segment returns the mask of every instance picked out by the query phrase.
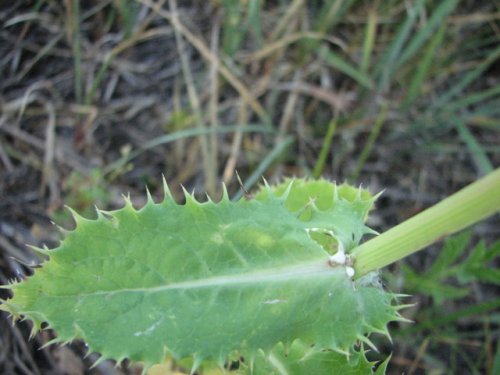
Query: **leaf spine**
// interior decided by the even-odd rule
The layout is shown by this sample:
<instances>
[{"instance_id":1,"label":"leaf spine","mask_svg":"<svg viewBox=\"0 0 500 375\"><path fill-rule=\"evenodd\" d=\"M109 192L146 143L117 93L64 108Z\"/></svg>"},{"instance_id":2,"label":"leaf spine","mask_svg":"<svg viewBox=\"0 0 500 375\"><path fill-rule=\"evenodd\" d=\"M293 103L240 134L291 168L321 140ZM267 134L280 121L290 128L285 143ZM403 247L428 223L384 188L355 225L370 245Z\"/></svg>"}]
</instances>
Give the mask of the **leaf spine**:
<instances>
[{"instance_id":1,"label":"leaf spine","mask_svg":"<svg viewBox=\"0 0 500 375\"><path fill-rule=\"evenodd\" d=\"M414 307L418 304L416 303L412 303L408 304L392 305L396 312L397 311L408 308Z\"/></svg>"},{"instance_id":2,"label":"leaf spine","mask_svg":"<svg viewBox=\"0 0 500 375\"><path fill-rule=\"evenodd\" d=\"M267 196L270 197L274 195L272 189L268 183L268 182L263 176L262 178L264 185L264 187L267 193Z\"/></svg>"},{"instance_id":3,"label":"leaf spine","mask_svg":"<svg viewBox=\"0 0 500 375\"><path fill-rule=\"evenodd\" d=\"M368 234L375 235L377 236L381 234L377 231L367 226L364 226L363 234Z\"/></svg>"},{"instance_id":4,"label":"leaf spine","mask_svg":"<svg viewBox=\"0 0 500 375\"><path fill-rule=\"evenodd\" d=\"M10 256L9 258L18 263L25 266L26 267L31 269L40 268L40 264L35 262L34 260L30 260L32 261L29 263L20 259L19 259L14 256ZM22 280L26 279L27 277L25 274L18 269L16 271L16 276Z\"/></svg>"},{"instance_id":5,"label":"leaf spine","mask_svg":"<svg viewBox=\"0 0 500 375\"><path fill-rule=\"evenodd\" d=\"M385 189L382 190L373 196L370 200L373 202L375 202L385 191Z\"/></svg>"},{"instance_id":6,"label":"leaf spine","mask_svg":"<svg viewBox=\"0 0 500 375\"><path fill-rule=\"evenodd\" d=\"M61 344L62 340L58 337L56 337L43 344L40 348L40 349L44 349L52 345L57 344Z\"/></svg>"},{"instance_id":7,"label":"leaf spine","mask_svg":"<svg viewBox=\"0 0 500 375\"><path fill-rule=\"evenodd\" d=\"M40 326L36 323L34 321L33 324L31 328L29 336L29 340L32 340L40 330Z\"/></svg>"},{"instance_id":8,"label":"leaf spine","mask_svg":"<svg viewBox=\"0 0 500 375\"><path fill-rule=\"evenodd\" d=\"M205 194L207 201L206 199L206 203L212 204L214 203L212 199L208 193L207 191Z\"/></svg>"},{"instance_id":9,"label":"leaf spine","mask_svg":"<svg viewBox=\"0 0 500 375\"><path fill-rule=\"evenodd\" d=\"M12 280L8 280L8 284L4 285L0 285L0 289L6 290L10 290L14 289L15 285L19 283L15 282L12 282ZM0 300L3 304L7 304L7 302L1 299Z\"/></svg>"},{"instance_id":10,"label":"leaf spine","mask_svg":"<svg viewBox=\"0 0 500 375\"><path fill-rule=\"evenodd\" d=\"M222 197L221 202L228 202L230 201L228 192L226 184L223 181L222 186Z\"/></svg>"},{"instance_id":11,"label":"leaf spine","mask_svg":"<svg viewBox=\"0 0 500 375\"><path fill-rule=\"evenodd\" d=\"M401 298L408 298L413 296L411 295L410 295L402 293L391 293L391 296L396 300L400 299Z\"/></svg>"},{"instance_id":12,"label":"leaf spine","mask_svg":"<svg viewBox=\"0 0 500 375\"><path fill-rule=\"evenodd\" d=\"M339 194L339 190L338 186L334 181L333 183L333 202L334 204L340 199Z\"/></svg>"},{"instance_id":13,"label":"leaf spine","mask_svg":"<svg viewBox=\"0 0 500 375\"><path fill-rule=\"evenodd\" d=\"M109 215L109 213L100 209L95 205L95 210L97 214L97 219L102 221L109 220L109 219L110 218L105 215Z\"/></svg>"},{"instance_id":14,"label":"leaf spine","mask_svg":"<svg viewBox=\"0 0 500 375\"><path fill-rule=\"evenodd\" d=\"M363 186L361 183L358 187L358 189L356 191L356 198L354 198L358 201L362 201L362 192L364 189L363 190Z\"/></svg>"},{"instance_id":15,"label":"leaf spine","mask_svg":"<svg viewBox=\"0 0 500 375\"><path fill-rule=\"evenodd\" d=\"M199 355L196 352L193 356L193 363L190 371L190 375L194 375L200 366L203 360L203 358Z\"/></svg>"},{"instance_id":16,"label":"leaf spine","mask_svg":"<svg viewBox=\"0 0 500 375\"><path fill-rule=\"evenodd\" d=\"M365 330L374 333L378 333L388 338L388 339L392 344L392 338L388 330L387 326L384 325L382 328L379 328L371 325L365 324L364 326Z\"/></svg>"},{"instance_id":17,"label":"leaf spine","mask_svg":"<svg viewBox=\"0 0 500 375\"><path fill-rule=\"evenodd\" d=\"M90 367L90 369L94 369L102 363L106 361L107 359L102 353L101 356L96 360L94 362Z\"/></svg>"},{"instance_id":18,"label":"leaf spine","mask_svg":"<svg viewBox=\"0 0 500 375\"><path fill-rule=\"evenodd\" d=\"M132 210L132 211L136 211L131 200L130 193L127 193L127 195L123 194L122 193L122 197L124 200L125 204L125 208L128 208Z\"/></svg>"},{"instance_id":19,"label":"leaf spine","mask_svg":"<svg viewBox=\"0 0 500 375\"><path fill-rule=\"evenodd\" d=\"M86 222L90 222L92 220L87 219L79 214L72 208L66 205L64 207L69 210L72 217L76 224L76 226L80 226Z\"/></svg>"},{"instance_id":20,"label":"leaf spine","mask_svg":"<svg viewBox=\"0 0 500 375\"><path fill-rule=\"evenodd\" d=\"M398 313L396 313L396 314L393 318L394 321L398 321L404 323L415 323L415 321L405 318Z\"/></svg>"},{"instance_id":21,"label":"leaf spine","mask_svg":"<svg viewBox=\"0 0 500 375\"><path fill-rule=\"evenodd\" d=\"M295 181L296 180L292 180L294 179L290 180L290 181L282 195L280 197L280 201L281 199L284 203L287 200L290 194Z\"/></svg>"},{"instance_id":22,"label":"leaf spine","mask_svg":"<svg viewBox=\"0 0 500 375\"><path fill-rule=\"evenodd\" d=\"M174 200L170 190L167 182L164 175L162 173L162 179L164 195L164 201L172 200L172 201Z\"/></svg>"},{"instance_id":23,"label":"leaf spine","mask_svg":"<svg viewBox=\"0 0 500 375\"><path fill-rule=\"evenodd\" d=\"M379 351L377 347L375 345L367 336L360 334L358 335L357 336L358 340L366 344L373 350L377 353L379 353Z\"/></svg>"},{"instance_id":24,"label":"leaf spine","mask_svg":"<svg viewBox=\"0 0 500 375\"><path fill-rule=\"evenodd\" d=\"M149 362L144 362L142 363L143 369L142 367L141 375L146 375L150 372L149 371L153 366L153 364Z\"/></svg>"},{"instance_id":25,"label":"leaf spine","mask_svg":"<svg viewBox=\"0 0 500 375\"><path fill-rule=\"evenodd\" d=\"M147 198L147 204L153 204L155 203L150 191L147 185L145 186Z\"/></svg>"},{"instance_id":26,"label":"leaf spine","mask_svg":"<svg viewBox=\"0 0 500 375\"><path fill-rule=\"evenodd\" d=\"M185 197L185 205L188 207L190 207L198 205L198 203L195 197L194 196L194 189L192 193L189 193L183 185L181 185L181 187Z\"/></svg>"},{"instance_id":27,"label":"leaf spine","mask_svg":"<svg viewBox=\"0 0 500 375\"><path fill-rule=\"evenodd\" d=\"M26 246L36 253L45 256L50 256L50 250L46 248L42 248L35 246L27 244Z\"/></svg>"}]
</instances>

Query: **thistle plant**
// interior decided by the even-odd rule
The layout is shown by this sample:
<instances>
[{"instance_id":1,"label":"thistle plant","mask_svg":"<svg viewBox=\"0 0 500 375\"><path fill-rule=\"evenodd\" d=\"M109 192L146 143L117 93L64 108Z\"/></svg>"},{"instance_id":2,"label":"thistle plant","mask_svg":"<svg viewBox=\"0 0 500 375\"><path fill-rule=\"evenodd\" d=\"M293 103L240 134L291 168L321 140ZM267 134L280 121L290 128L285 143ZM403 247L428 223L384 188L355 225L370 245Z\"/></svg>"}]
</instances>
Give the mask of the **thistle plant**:
<instances>
[{"instance_id":1,"label":"thistle plant","mask_svg":"<svg viewBox=\"0 0 500 375\"><path fill-rule=\"evenodd\" d=\"M389 337L388 322L405 320L398 311L406 306L399 301L403 296L385 291L378 281L376 270L448 234L498 211L500 207L500 169L413 219L360 245L363 236L377 234L364 223L377 197L362 189L321 180L289 180L272 187L265 184L253 199L231 202L225 189L221 202L199 202L185 190L185 205L176 204L165 182L163 202L155 203L149 193L147 204L138 210L127 197L124 208L114 211L97 210L97 220L88 220L72 211L77 227L72 231L61 230L66 237L56 249L32 248L48 259L28 279L1 287L13 291L13 298L3 301L0 308L15 317L33 321L33 335L45 324L59 334L51 343L65 343L80 338L101 355L98 362L110 358L120 362L126 358L144 364L145 373L153 365L171 358L188 362L192 372L212 367L228 369L232 359L239 359L239 374L329 374L334 373L373 374L373 365L364 357L367 349L376 349L371 339L376 333ZM378 366L376 373L385 374L385 362Z\"/></svg>"}]
</instances>

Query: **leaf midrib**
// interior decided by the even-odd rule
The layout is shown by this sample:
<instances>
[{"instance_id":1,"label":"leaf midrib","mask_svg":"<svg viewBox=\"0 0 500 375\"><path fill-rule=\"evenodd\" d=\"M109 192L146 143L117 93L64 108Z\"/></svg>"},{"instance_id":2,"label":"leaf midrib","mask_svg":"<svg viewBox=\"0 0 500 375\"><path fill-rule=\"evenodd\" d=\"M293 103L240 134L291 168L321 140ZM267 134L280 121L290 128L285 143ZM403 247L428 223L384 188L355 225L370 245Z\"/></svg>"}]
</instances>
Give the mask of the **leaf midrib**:
<instances>
[{"instance_id":1,"label":"leaf midrib","mask_svg":"<svg viewBox=\"0 0 500 375\"><path fill-rule=\"evenodd\" d=\"M157 293L172 290L181 290L196 289L212 287L230 287L245 284L256 284L275 283L307 279L317 279L332 276L340 266L333 266L328 263L328 259L323 259L281 267L275 267L255 272L250 272L210 277L199 279L175 282L167 284L149 287L131 288L125 288L110 290L103 290L87 293L80 293L74 296L80 297L104 295L111 295L121 293Z\"/></svg>"}]
</instances>

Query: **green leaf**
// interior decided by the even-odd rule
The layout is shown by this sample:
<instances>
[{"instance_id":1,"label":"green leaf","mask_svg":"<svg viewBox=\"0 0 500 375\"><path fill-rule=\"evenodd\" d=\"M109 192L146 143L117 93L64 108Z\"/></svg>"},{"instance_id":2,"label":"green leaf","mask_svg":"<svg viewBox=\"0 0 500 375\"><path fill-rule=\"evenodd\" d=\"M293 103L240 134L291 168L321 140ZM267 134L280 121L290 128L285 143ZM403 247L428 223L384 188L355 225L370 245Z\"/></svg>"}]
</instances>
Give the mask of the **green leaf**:
<instances>
[{"instance_id":1,"label":"green leaf","mask_svg":"<svg viewBox=\"0 0 500 375\"><path fill-rule=\"evenodd\" d=\"M500 241L499 241L488 247L482 242L475 246L468 257L461 265L457 273L458 280L462 283L470 282L474 280L497 285L500 285L500 269L489 263L500 256Z\"/></svg>"},{"instance_id":2,"label":"green leaf","mask_svg":"<svg viewBox=\"0 0 500 375\"><path fill-rule=\"evenodd\" d=\"M463 259L471 237L471 231L466 231L452 237L447 238L438 256L431 266L423 273L418 273L406 264L402 266L406 288L413 293L417 293L431 296L439 306L446 300L461 298L470 295L470 290L465 284L476 281L500 285L500 269L489 263L500 255L500 241L494 244L488 248L482 241L472 249L467 257ZM459 285L450 285L451 281Z\"/></svg>"},{"instance_id":3,"label":"green leaf","mask_svg":"<svg viewBox=\"0 0 500 375\"><path fill-rule=\"evenodd\" d=\"M331 51L326 47L321 47L319 50L319 56L323 58L327 63L336 68L343 73L350 77L361 85L369 89L373 89L373 82L370 77L355 67L354 64L348 62L341 57L335 53Z\"/></svg>"},{"instance_id":4,"label":"green leaf","mask_svg":"<svg viewBox=\"0 0 500 375\"><path fill-rule=\"evenodd\" d=\"M330 351L318 350L314 347L306 345L302 342L297 340L288 349L282 344L277 345L270 353L266 355L261 352L257 359L253 369L253 374L258 375L306 374L323 375L330 375L333 373L347 375L366 375L376 373L373 371L374 363L369 362L362 351L354 351L349 358L340 353ZM246 374L250 372L248 366L244 366L238 373ZM386 372L382 369L378 373L383 374Z\"/></svg>"},{"instance_id":5,"label":"green leaf","mask_svg":"<svg viewBox=\"0 0 500 375\"><path fill-rule=\"evenodd\" d=\"M469 242L471 234L468 230L458 235L446 239L442 248L438 256L430 268L426 272L427 277L431 276L435 279L446 277L451 273L453 263L464 253Z\"/></svg>"},{"instance_id":6,"label":"green leaf","mask_svg":"<svg viewBox=\"0 0 500 375\"><path fill-rule=\"evenodd\" d=\"M261 351L268 354L279 343L289 346L297 339L316 348L353 355L355 345L360 342L372 345L367 335L375 332L387 335L387 322L401 319L393 295L382 290L373 279L373 275L353 281L349 258L343 249L351 249L369 229L363 223L375 199L365 191L347 186L338 187L325 181L309 182L300 180L272 189L266 186L256 199L231 202L226 193L220 203L208 202L200 203L186 192L186 205L175 204L165 183L166 196L163 202L155 204L150 197L142 209L136 210L128 199L122 209L110 212L99 211L97 220L87 220L74 213L76 229L68 233L59 247L52 250L38 250L51 258L27 280L4 287L13 290L14 297L0 305L1 309L32 320L36 330L44 321L59 334L55 342L66 342L76 338L85 340L91 350L118 361L128 358L145 363L146 368L171 356L178 359L191 357L195 370L203 360L212 360L222 367L230 352L237 350L251 365ZM318 233L333 238L338 247L333 256L309 233Z\"/></svg>"},{"instance_id":7,"label":"green leaf","mask_svg":"<svg viewBox=\"0 0 500 375\"><path fill-rule=\"evenodd\" d=\"M398 67L405 63L408 59L412 58L429 37L431 37L437 28L447 21L443 20L453 11L458 3L458 0L445 0L438 5L426 23L414 35L405 48L401 55L398 62Z\"/></svg>"}]
</instances>

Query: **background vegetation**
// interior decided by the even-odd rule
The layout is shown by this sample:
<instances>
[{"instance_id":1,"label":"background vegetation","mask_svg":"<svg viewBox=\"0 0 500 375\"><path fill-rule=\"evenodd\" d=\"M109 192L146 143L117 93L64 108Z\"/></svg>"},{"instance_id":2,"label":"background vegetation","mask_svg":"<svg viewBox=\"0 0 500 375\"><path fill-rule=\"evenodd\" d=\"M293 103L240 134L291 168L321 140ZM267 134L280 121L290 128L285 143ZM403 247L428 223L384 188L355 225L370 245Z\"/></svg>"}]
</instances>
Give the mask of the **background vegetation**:
<instances>
[{"instance_id":1,"label":"background vegetation","mask_svg":"<svg viewBox=\"0 0 500 375\"><path fill-rule=\"evenodd\" d=\"M500 5L488 1L426 0L355 1L351 0L309 1L216 0L208 1L146 0L65 1L39 0L0 3L0 283L30 275L27 265L40 262L25 244L57 244L58 234L51 221L71 227L64 204L92 217L94 204L106 209L122 206L121 193L129 192L138 207L145 202L145 184L159 199L162 173L180 199L180 186L218 198L223 180L235 199L245 194L237 178L249 193L263 175L273 183L285 176L319 176L364 185L374 192L386 189L370 222L380 232L429 206L500 165ZM392 326L393 344L380 340L380 354L371 353L374 360L392 354L389 374L500 373L499 256L498 217L383 271L388 289L414 294L415 306L403 314L416 324ZM89 370L97 355L85 356L83 343L37 350L54 335L48 330L29 341L29 323L11 325L4 313L0 317L0 372L8 374L136 374L138 367L116 369L108 362Z\"/></svg>"}]
</instances>

